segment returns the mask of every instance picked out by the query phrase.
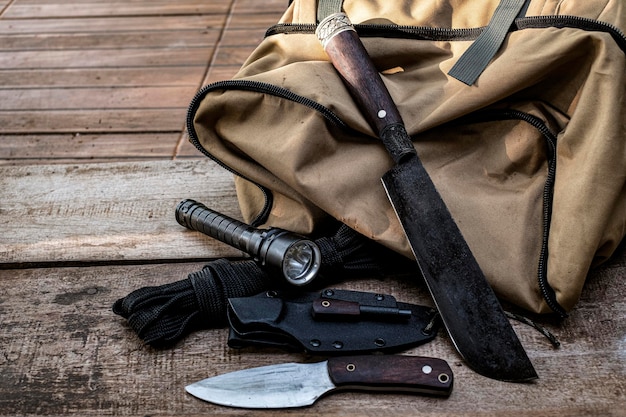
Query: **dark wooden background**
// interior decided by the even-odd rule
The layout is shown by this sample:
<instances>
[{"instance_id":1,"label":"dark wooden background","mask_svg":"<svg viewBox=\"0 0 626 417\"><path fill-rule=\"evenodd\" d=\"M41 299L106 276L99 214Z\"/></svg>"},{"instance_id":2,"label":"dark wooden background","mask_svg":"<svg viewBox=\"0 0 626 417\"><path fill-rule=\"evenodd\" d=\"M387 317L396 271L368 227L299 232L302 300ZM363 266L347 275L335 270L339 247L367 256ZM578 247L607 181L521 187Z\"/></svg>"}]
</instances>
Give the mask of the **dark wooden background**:
<instances>
[{"instance_id":1,"label":"dark wooden background","mask_svg":"<svg viewBox=\"0 0 626 417\"><path fill-rule=\"evenodd\" d=\"M491 381L472 372L464 365L444 333L431 343L405 352L448 359L456 375L455 389L449 400L397 394L337 393L306 409L262 412L224 408L204 403L184 393L185 384L223 372L280 362L314 360L308 356L264 349L229 350L225 328L194 333L172 349L156 350L143 345L122 319L110 312L113 301L137 288L179 281L211 259L241 255L236 251L178 226L172 213L179 200L193 197L235 217L239 215L232 178L197 152L187 141L183 123L188 103L201 85L231 77L263 36L266 28L277 21L286 6L287 0L62 0L0 0L0 416L62 415L338 415L425 415L626 416L626 348L625 301L626 254L623 247L611 262L591 272L581 300L568 319L539 318L563 343L555 350L538 332L523 324L513 323L541 378L530 385ZM341 287L388 293L407 303L432 304L422 285L408 279L346 281Z\"/></svg>"}]
</instances>

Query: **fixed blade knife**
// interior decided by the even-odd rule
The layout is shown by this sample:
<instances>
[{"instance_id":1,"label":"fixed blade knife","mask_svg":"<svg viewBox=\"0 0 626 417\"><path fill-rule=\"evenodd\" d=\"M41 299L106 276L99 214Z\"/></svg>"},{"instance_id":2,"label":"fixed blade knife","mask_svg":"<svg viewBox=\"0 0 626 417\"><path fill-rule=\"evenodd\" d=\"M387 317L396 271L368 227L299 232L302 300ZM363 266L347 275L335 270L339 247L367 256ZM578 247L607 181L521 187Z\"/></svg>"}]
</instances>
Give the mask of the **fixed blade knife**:
<instances>
[{"instance_id":1,"label":"fixed blade knife","mask_svg":"<svg viewBox=\"0 0 626 417\"><path fill-rule=\"evenodd\" d=\"M364 355L356 356L335 357L318 363L285 363L241 370L212 377L191 384L185 387L188 393L202 400L223 406L259 409L286 408L310 406L323 395L340 390L366 390L414 393L448 397L453 387L453 373L446 361L436 358L402 355Z\"/></svg>"}]
</instances>

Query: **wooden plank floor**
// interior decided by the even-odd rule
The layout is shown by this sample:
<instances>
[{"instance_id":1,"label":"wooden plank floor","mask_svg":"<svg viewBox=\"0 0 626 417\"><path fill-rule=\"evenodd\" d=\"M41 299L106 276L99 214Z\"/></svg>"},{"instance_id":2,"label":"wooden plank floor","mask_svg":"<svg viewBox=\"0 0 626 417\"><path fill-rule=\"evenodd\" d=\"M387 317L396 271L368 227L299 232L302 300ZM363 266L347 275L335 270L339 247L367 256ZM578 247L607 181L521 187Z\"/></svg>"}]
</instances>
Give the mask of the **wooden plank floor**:
<instances>
[{"instance_id":1,"label":"wooden plank floor","mask_svg":"<svg viewBox=\"0 0 626 417\"><path fill-rule=\"evenodd\" d=\"M287 5L283 0L264 1L260 11L253 1L133 1L123 5L116 1L15 1L0 2L0 88L0 158L3 164L22 164L45 159L46 163L90 160L167 159L199 156L198 152L186 143L183 132L186 108L194 94L203 84L231 77L262 37L266 28L277 20Z\"/></svg>"},{"instance_id":2,"label":"wooden plank floor","mask_svg":"<svg viewBox=\"0 0 626 417\"><path fill-rule=\"evenodd\" d=\"M537 319L560 338L563 346L555 350L537 331L518 323L513 324L541 378L532 384L503 383L478 376L466 367L444 333L433 342L406 353L444 358L453 366L456 379L453 395L447 400L398 394L336 393L305 409L257 412L212 406L185 394L183 385L222 372L287 361L312 361L315 357L264 349L231 350L226 345L227 329L197 332L170 349L156 350L143 345L122 319L111 312L112 302L138 288L177 281L200 269L208 259L241 256L231 248L181 228L173 218L174 207L182 198L194 198L234 217L239 215L232 177L203 156L187 142L184 127L186 108L197 89L210 82L230 78L286 8L287 0L0 0L0 416L201 415L321 415L354 416L394 415L529 416L626 416L626 251L623 246L609 263L590 274L582 299L569 318L562 322L546 316ZM400 301L433 305L423 285L406 279L345 281L340 287L394 294Z\"/></svg>"}]
</instances>

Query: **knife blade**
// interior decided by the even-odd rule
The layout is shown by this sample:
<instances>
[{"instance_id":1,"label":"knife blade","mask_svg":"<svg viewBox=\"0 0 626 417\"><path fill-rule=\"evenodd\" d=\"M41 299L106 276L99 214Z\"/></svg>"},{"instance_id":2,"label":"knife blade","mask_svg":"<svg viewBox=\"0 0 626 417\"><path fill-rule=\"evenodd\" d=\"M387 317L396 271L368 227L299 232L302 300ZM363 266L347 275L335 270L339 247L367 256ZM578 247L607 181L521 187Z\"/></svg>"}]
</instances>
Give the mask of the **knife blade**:
<instances>
[{"instance_id":1,"label":"knife blade","mask_svg":"<svg viewBox=\"0 0 626 417\"><path fill-rule=\"evenodd\" d=\"M383 185L407 238L420 270L455 347L470 368L485 376L500 380L518 382L527 381L538 378L534 368L470 249L418 156L412 141L405 128L400 114L391 96L349 19L344 13L334 13L324 18L318 25L316 33L333 65L343 80L348 90L383 143L395 164L382 178Z\"/></svg>"},{"instance_id":2,"label":"knife blade","mask_svg":"<svg viewBox=\"0 0 626 417\"><path fill-rule=\"evenodd\" d=\"M190 394L205 401L224 406L244 408L286 408L310 406L323 395L342 390L402 392L441 396L445 397L449 396L453 386L453 372L445 360L435 358L401 355L365 355L355 356L335 357L318 363L285 363L241 370L212 377L188 385L184 388Z\"/></svg>"}]
</instances>

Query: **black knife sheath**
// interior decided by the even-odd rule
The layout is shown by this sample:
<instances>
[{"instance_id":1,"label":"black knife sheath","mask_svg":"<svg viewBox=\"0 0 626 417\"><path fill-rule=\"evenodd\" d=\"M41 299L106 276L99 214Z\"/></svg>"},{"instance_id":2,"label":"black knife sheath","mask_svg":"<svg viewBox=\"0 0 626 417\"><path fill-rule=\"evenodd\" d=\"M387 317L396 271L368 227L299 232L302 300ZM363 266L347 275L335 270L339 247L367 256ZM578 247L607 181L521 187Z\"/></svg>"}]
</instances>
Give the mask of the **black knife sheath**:
<instances>
[{"instance_id":1,"label":"black knife sheath","mask_svg":"<svg viewBox=\"0 0 626 417\"><path fill-rule=\"evenodd\" d=\"M252 297L229 298L228 319L230 326L228 345L232 348L242 348L250 346L275 347L291 351L305 352L326 355L400 351L432 340L436 335L439 324L438 313L429 307L398 302L393 296L372 293L333 289L326 289L321 292L299 293L284 291L268 291ZM327 312L320 314L320 309L328 308ZM340 306L339 311L333 310L334 305ZM314 314L314 305L319 312Z\"/></svg>"}]
</instances>

